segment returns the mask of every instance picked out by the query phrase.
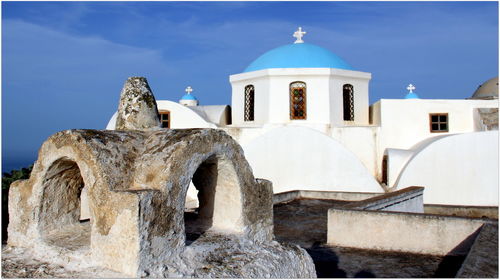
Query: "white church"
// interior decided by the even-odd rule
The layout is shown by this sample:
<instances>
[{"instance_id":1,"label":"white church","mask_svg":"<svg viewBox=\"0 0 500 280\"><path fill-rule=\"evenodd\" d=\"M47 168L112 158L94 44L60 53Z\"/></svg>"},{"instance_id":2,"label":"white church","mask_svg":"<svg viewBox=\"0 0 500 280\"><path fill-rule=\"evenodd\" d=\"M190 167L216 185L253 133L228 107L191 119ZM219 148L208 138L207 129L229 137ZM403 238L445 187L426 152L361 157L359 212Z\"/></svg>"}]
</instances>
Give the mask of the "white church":
<instances>
[{"instance_id":1,"label":"white church","mask_svg":"<svg viewBox=\"0 0 500 280\"><path fill-rule=\"evenodd\" d=\"M241 145L256 177L271 180L275 193L296 190L363 192L388 192L412 186L424 186L424 204L498 206L499 169L498 162L498 77L486 81L467 99L419 99L412 84L408 86L409 93L400 99L382 99L369 106L369 85L371 73L357 71L337 55L322 47L304 42L303 37L306 33L300 27L294 34L295 42L268 51L252 62L243 72L228 77L232 87L231 105L201 106L189 86L180 101L156 100L163 127L175 129L190 128L215 128L224 130ZM106 129L115 129L116 112L108 123Z\"/></svg>"}]
</instances>

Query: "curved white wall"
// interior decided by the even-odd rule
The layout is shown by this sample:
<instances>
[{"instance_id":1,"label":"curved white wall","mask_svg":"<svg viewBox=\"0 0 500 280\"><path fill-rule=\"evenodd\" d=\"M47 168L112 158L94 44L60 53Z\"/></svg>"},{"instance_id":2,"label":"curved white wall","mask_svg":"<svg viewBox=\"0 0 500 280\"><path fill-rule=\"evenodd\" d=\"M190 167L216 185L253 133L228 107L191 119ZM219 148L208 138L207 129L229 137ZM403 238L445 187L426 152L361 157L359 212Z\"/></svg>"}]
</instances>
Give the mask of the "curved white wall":
<instances>
[{"instance_id":1,"label":"curved white wall","mask_svg":"<svg viewBox=\"0 0 500 280\"><path fill-rule=\"evenodd\" d=\"M424 186L424 204L472 205L498 206L499 169L498 160L498 131L490 131L488 132L478 132L455 135L439 138L418 150L402 171L396 183L398 190L409 186Z\"/></svg>"},{"instance_id":2,"label":"curved white wall","mask_svg":"<svg viewBox=\"0 0 500 280\"><path fill-rule=\"evenodd\" d=\"M294 190L342 191L355 192L382 192L384 191L355 155L335 140L313 129L301 127L281 127L273 129L251 141L243 147L245 155L253 170L255 177L269 179L273 184L273 189L275 193Z\"/></svg>"}]
</instances>

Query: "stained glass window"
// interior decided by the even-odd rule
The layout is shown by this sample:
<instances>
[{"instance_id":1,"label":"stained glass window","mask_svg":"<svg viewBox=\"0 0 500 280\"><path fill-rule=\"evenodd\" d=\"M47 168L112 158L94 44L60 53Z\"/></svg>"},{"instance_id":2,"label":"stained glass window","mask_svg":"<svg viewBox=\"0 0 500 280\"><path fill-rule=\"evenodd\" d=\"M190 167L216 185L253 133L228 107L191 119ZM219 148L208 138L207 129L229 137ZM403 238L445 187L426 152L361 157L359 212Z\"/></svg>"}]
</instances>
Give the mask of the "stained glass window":
<instances>
[{"instance_id":1,"label":"stained glass window","mask_svg":"<svg viewBox=\"0 0 500 280\"><path fill-rule=\"evenodd\" d=\"M170 112L168 111L160 111L160 117L161 127L164 128L170 128Z\"/></svg>"},{"instance_id":2,"label":"stained glass window","mask_svg":"<svg viewBox=\"0 0 500 280\"><path fill-rule=\"evenodd\" d=\"M245 101L244 116L244 120L247 121L253 121L254 119L254 87L253 85L249 85L245 87Z\"/></svg>"},{"instance_id":3,"label":"stained glass window","mask_svg":"<svg viewBox=\"0 0 500 280\"><path fill-rule=\"evenodd\" d=\"M306 105L306 83L298 81L290 84L290 120L297 119L306 119L307 114Z\"/></svg>"},{"instance_id":4,"label":"stained glass window","mask_svg":"<svg viewBox=\"0 0 500 280\"><path fill-rule=\"evenodd\" d=\"M346 121L354 121L354 93L353 86L349 84L344 84L343 87L343 119Z\"/></svg>"},{"instance_id":5,"label":"stained glass window","mask_svg":"<svg viewBox=\"0 0 500 280\"><path fill-rule=\"evenodd\" d=\"M430 124L430 132L434 133L437 132L448 132L448 114L446 113L438 113L434 114L430 114L429 116Z\"/></svg>"}]
</instances>

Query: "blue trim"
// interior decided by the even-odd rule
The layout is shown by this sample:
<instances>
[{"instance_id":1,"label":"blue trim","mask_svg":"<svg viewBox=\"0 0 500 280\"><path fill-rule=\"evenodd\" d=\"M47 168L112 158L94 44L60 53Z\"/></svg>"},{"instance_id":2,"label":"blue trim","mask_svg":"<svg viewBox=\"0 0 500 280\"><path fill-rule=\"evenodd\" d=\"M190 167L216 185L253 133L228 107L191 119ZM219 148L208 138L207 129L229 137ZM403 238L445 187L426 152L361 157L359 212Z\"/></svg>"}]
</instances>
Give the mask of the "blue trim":
<instances>
[{"instance_id":1,"label":"blue trim","mask_svg":"<svg viewBox=\"0 0 500 280\"><path fill-rule=\"evenodd\" d=\"M248 72L273 68L333 68L349 70L354 70L351 66L338 56L326 49L313 44L303 43L296 43L282 46L271 50L265 53L252 62L243 72Z\"/></svg>"}]
</instances>

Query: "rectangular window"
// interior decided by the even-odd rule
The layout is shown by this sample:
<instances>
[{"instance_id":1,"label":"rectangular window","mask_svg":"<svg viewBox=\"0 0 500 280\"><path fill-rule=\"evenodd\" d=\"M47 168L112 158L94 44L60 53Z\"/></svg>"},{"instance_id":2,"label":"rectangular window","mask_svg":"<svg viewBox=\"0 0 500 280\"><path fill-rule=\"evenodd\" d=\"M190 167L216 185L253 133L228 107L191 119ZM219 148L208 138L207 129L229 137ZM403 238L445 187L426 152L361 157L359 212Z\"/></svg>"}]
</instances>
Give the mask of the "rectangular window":
<instances>
[{"instance_id":1,"label":"rectangular window","mask_svg":"<svg viewBox=\"0 0 500 280\"><path fill-rule=\"evenodd\" d=\"M432 113L434 114L429 114L430 128L430 132L432 133L447 132L449 131L448 124L448 113Z\"/></svg>"},{"instance_id":2,"label":"rectangular window","mask_svg":"<svg viewBox=\"0 0 500 280\"><path fill-rule=\"evenodd\" d=\"M168 111L160 111L160 117L161 127L164 128L170 128L170 112Z\"/></svg>"},{"instance_id":3,"label":"rectangular window","mask_svg":"<svg viewBox=\"0 0 500 280\"><path fill-rule=\"evenodd\" d=\"M247 121L253 121L254 119L254 87L253 85L249 85L245 87L245 103L244 120Z\"/></svg>"}]
</instances>

